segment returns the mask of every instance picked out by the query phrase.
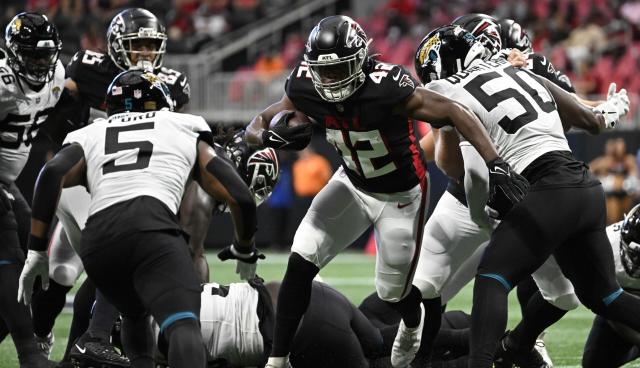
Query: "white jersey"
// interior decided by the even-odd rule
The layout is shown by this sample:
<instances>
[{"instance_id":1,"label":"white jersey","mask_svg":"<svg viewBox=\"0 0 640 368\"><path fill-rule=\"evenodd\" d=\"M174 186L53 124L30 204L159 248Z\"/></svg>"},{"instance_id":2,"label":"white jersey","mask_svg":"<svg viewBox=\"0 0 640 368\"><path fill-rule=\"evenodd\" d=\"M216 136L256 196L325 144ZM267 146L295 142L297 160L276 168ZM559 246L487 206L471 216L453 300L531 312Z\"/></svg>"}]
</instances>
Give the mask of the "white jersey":
<instances>
[{"instance_id":1,"label":"white jersey","mask_svg":"<svg viewBox=\"0 0 640 368\"><path fill-rule=\"evenodd\" d=\"M31 148L31 144L37 133L38 128L45 120L59 99L64 87L65 70L62 63L58 61L52 79L48 82L38 91L31 90L28 84L19 78L7 64L7 58L0 59L0 182L6 184L13 182L20 173L25 165Z\"/></svg>"},{"instance_id":2,"label":"white jersey","mask_svg":"<svg viewBox=\"0 0 640 368\"><path fill-rule=\"evenodd\" d=\"M529 71L512 67L505 59L497 58L489 61L478 60L469 68L452 76L429 83L425 87L464 105L476 114L485 127L496 147L499 155L519 173L537 158L550 151L570 151L555 103L549 91L535 79Z\"/></svg>"},{"instance_id":3,"label":"white jersey","mask_svg":"<svg viewBox=\"0 0 640 368\"><path fill-rule=\"evenodd\" d=\"M210 357L214 359L222 358L234 366L257 366L263 357L264 345L262 336L259 330L259 321L257 310L259 296L257 291L247 283L234 283L229 286L227 295L218 292L220 285L213 283L203 285L200 316L201 332Z\"/></svg>"},{"instance_id":4,"label":"white jersey","mask_svg":"<svg viewBox=\"0 0 640 368\"><path fill-rule=\"evenodd\" d=\"M625 270L621 260L621 252L620 247L621 235L622 221L609 225L606 229L607 235L611 244L615 266L616 277L619 284L626 289L632 289L635 291L640 291L640 279L631 277Z\"/></svg>"},{"instance_id":5,"label":"white jersey","mask_svg":"<svg viewBox=\"0 0 640 368\"><path fill-rule=\"evenodd\" d=\"M87 188L91 195L91 203L89 209L89 216L114 204L142 196L151 196L161 201L175 214L181 201L185 185L196 161L198 132L211 131L203 117L166 111L156 111L141 113L123 113L113 115L107 119L98 119L92 124L68 134L64 143L78 143L83 147L87 168Z\"/></svg>"}]
</instances>

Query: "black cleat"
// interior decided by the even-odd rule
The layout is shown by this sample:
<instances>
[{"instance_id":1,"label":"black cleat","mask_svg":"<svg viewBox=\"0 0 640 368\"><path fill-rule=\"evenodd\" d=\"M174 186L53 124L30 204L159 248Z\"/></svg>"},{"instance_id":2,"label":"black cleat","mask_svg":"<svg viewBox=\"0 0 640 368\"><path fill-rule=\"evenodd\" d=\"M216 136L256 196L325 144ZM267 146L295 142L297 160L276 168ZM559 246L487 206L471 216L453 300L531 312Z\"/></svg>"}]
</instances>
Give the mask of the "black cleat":
<instances>
[{"instance_id":1,"label":"black cleat","mask_svg":"<svg viewBox=\"0 0 640 368\"><path fill-rule=\"evenodd\" d=\"M494 367L499 368L509 368L513 366L523 368L553 368L543 358L541 354L534 348L528 349L523 349L512 343L509 330L507 331L500 341L498 349L495 356Z\"/></svg>"},{"instance_id":2,"label":"black cleat","mask_svg":"<svg viewBox=\"0 0 640 368\"><path fill-rule=\"evenodd\" d=\"M131 367L129 359L121 354L109 343L104 340L90 337L87 333L76 340L70 352L69 357L71 362L75 368L100 368L123 367Z\"/></svg>"}]
</instances>

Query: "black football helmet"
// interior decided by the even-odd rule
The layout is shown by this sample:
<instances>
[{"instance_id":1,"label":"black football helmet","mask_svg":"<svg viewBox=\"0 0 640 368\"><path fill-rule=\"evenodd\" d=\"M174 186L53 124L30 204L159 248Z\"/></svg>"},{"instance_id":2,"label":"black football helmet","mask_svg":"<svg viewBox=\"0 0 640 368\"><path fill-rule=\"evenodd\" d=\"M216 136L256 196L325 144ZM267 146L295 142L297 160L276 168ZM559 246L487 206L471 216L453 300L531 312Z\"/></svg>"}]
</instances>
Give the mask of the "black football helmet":
<instances>
[{"instance_id":1,"label":"black football helmet","mask_svg":"<svg viewBox=\"0 0 640 368\"><path fill-rule=\"evenodd\" d=\"M228 156L235 165L239 173L249 188L254 197L257 206L259 205L269 197L279 178L279 163L276 151L270 147L259 150L255 150L250 147L244 139L244 131L239 131L223 145Z\"/></svg>"},{"instance_id":2,"label":"black football helmet","mask_svg":"<svg viewBox=\"0 0 640 368\"><path fill-rule=\"evenodd\" d=\"M504 19L498 22L501 30L500 35L503 48L515 48L525 53L529 53L533 52L531 40L523 27L518 23L511 19Z\"/></svg>"},{"instance_id":3,"label":"black football helmet","mask_svg":"<svg viewBox=\"0 0 640 368\"><path fill-rule=\"evenodd\" d=\"M469 32L480 41L491 55L497 54L502 48L501 31L500 26L497 20L489 15L478 13L472 13L456 18L451 24L460 26Z\"/></svg>"},{"instance_id":4,"label":"black football helmet","mask_svg":"<svg viewBox=\"0 0 640 368\"><path fill-rule=\"evenodd\" d=\"M157 111L166 108L173 112L174 104L171 98L169 89L164 82L161 81L159 77L148 71L134 69L123 72L116 76L108 88L106 98L106 111L109 116L117 113L126 112L134 112Z\"/></svg>"},{"instance_id":5,"label":"black football helmet","mask_svg":"<svg viewBox=\"0 0 640 368\"><path fill-rule=\"evenodd\" d=\"M475 60L486 56L486 51L482 44L472 35L460 26L448 25L434 29L422 40L417 49L414 60L414 65L416 73L423 84L447 77L465 69Z\"/></svg>"},{"instance_id":6,"label":"black football helmet","mask_svg":"<svg viewBox=\"0 0 640 368\"><path fill-rule=\"evenodd\" d=\"M34 85L41 85L51 80L54 75L61 47L61 41L56 27L43 15L35 13L24 12L16 15L7 26L5 32L5 41L7 50L8 64L17 75Z\"/></svg>"},{"instance_id":7,"label":"black football helmet","mask_svg":"<svg viewBox=\"0 0 640 368\"><path fill-rule=\"evenodd\" d=\"M166 43L167 37L164 27L153 13L141 8L131 8L120 12L113 18L109 26L107 34L107 41L108 53L112 60L120 69L125 70L132 68L136 68L155 69L162 66L163 59L166 49ZM153 45L154 50L141 51L139 48L146 44L147 45ZM153 56L152 60L146 60L140 59L141 55L149 54ZM136 63L133 62L131 56L136 53L138 59Z\"/></svg>"},{"instance_id":8,"label":"black football helmet","mask_svg":"<svg viewBox=\"0 0 640 368\"><path fill-rule=\"evenodd\" d=\"M620 249L621 262L627 274L634 278L640 278L640 204L634 207L625 217L622 224L621 234Z\"/></svg>"},{"instance_id":9,"label":"black football helmet","mask_svg":"<svg viewBox=\"0 0 640 368\"><path fill-rule=\"evenodd\" d=\"M351 96L365 81L365 75L363 67L368 58L368 47L369 41L365 33L359 24L349 17L340 15L323 18L312 30L307 41L304 58L309 67L315 89L323 99L329 102L340 102Z\"/></svg>"}]
</instances>

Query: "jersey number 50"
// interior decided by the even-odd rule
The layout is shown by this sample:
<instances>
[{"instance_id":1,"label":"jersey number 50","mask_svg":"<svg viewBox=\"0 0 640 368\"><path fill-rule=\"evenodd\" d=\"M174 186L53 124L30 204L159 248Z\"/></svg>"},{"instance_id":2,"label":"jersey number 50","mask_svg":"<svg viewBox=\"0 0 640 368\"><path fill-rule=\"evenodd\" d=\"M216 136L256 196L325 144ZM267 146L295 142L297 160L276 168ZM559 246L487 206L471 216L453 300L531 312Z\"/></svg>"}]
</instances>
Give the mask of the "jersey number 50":
<instances>
[{"instance_id":1,"label":"jersey number 50","mask_svg":"<svg viewBox=\"0 0 640 368\"><path fill-rule=\"evenodd\" d=\"M153 144L148 141L139 141L119 142L119 134L123 132L143 130L154 129L154 122L147 122L145 123L136 124L125 126L120 126L110 127L106 129L105 149L105 155L113 154L121 151L138 149L137 157L134 163L118 165L115 164L116 158L109 161L103 166L103 175L116 172L144 169L149 166L151 156L153 152Z\"/></svg>"},{"instance_id":2,"label":"jersey number 50","mask_svg":"<svg viewBox=\"0 0 640 368\"><path fill-rule=\"evenodd\" d=\"M491 95L487 94L481 87L490 81L502 77L499 73L494 71L478 75L464 87L487 111L491 111L499 105L498 104L511 98L515 99L522 107L526 112L512 119L505 115L497 124L509 134L514 134L522 127L538 118L538 111L521 92L514 88L507 88ZM533 87L523 80L518 74L518 72L527 73L529 72L520 70L513 67L505 68L504 72L524 90L536 103L543 112L548 113L556 109L555 104L552 100L548 101L543 101L537 89ZM536 82L541 90L545 90L545 87Z\"/></svg>"}]
</instances>

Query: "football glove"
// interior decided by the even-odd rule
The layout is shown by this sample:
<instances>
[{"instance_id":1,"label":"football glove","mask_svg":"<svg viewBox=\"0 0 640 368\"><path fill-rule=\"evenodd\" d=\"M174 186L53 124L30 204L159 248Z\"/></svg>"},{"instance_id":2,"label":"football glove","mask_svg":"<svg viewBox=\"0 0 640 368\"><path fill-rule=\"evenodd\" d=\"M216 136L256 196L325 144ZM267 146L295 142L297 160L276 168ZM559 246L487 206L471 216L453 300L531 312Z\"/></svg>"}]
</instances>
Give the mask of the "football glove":
<instances>
[{"instance_id":1,"label":"football glove","mask_svg":"<svg viewBox=\"0 0 640 368\"><path fill-rule=\"evenodd\" d=\"M229 142L225 144L225 149L229 157L238 168L242 168L246 162L250 154L251 150L250 148L243 138L245 133L243 129L242 131L237 132Z\"/></svg>"},{"instance_id":2,"label":"football glove","mask_svg":"<svg viewBox=\"0 0 640 368\"><path fill-rule=\"evenodd\" d=\"M249 253L242 253L237 251L234 245L231 245L226 247L218 253L218 257L222 262L231 259L237 259L236 272L242 280L250 280L254 278L258 259L266 259L265 255L261 253L256 249Z\"/></svg>"},{"instance_id":3,"label":"football glove","mask_svg":"<svg viewBox=\"0 0 640 368\"><path fill-rule=\"evenodd\" d=\"M4 216L7 213L12 210L12 206L11 201L15 199L14 198L12 194L7 191L6 189L1 186L0 187L0 216Z\"/></svg>"},{"instance_id":4,"label":"football glove","mask_svg":"<svg viewBox=\"0 0 640 368\"><path fill-rule=\"evenodd\" d=\"M40 276L43 290L47 290L49 286L49 268L47 252L43 251L28 250L27 257L19 279L18 298L19 303L23 302L25 305L29 305L31 302L33 291L33 286L37 277Z\"/></svg>"},{"instance_id":5,"label":"football glove","mask_svg":"<svg viewBox=\"0 0 640 368\"><path fill-rule=\"evenodd\" d=\"M498 157L487 164L489 172L489 198L487 204L488 210L487 212L490 217L501 220L510 211L512 207L523 199L528 192L529 186L527 179L515 172L502 158Z\"/></svg>"},{"instance_id":6,"label":"football glove","mask_svg":"<svg viewBox=\"0 0 640 368\"><path fill-rule=\"evenodd\" d=\"M624 88L617 92L616 91L616 83L610 83L606 101L594 108L594 112L602 114L605 120L605 128L610 129L614 128L620 118L626 115L629 111L630 101L627 92Z\"/></svg>"},{"instance_id":7,"label":"football glove","mask_svg":"<svg viewBox=\"0 0 640 368\"><path fill-rule=\"evenodd\" d=\"M304 149L310 141L312 133L312 128L311 124L303 124L295 126L289 126L288 121L295 113L293 111L282 115L278 121L269 129L264 131L262 134L262 139L264 147L270 147L275 149L296 150Z\"/></svg>"}]
</instances>

